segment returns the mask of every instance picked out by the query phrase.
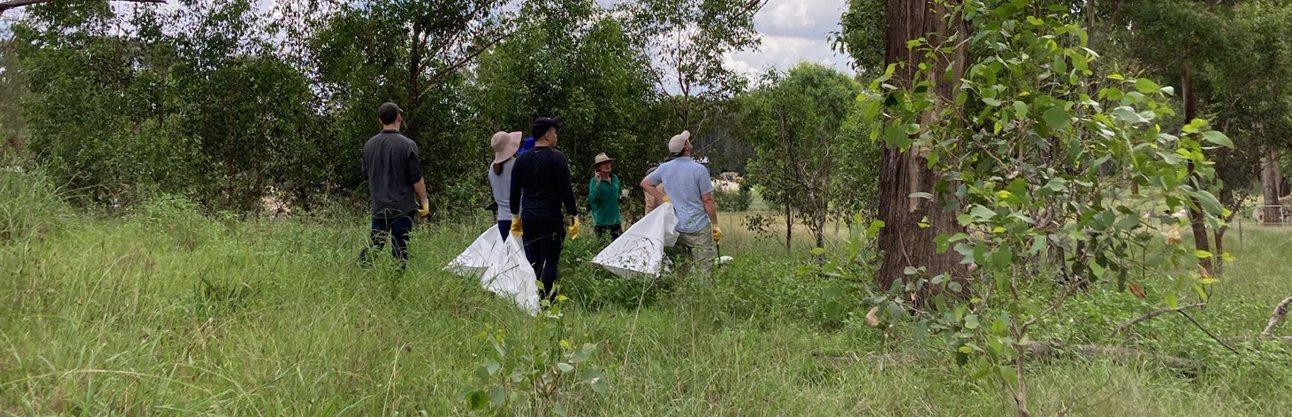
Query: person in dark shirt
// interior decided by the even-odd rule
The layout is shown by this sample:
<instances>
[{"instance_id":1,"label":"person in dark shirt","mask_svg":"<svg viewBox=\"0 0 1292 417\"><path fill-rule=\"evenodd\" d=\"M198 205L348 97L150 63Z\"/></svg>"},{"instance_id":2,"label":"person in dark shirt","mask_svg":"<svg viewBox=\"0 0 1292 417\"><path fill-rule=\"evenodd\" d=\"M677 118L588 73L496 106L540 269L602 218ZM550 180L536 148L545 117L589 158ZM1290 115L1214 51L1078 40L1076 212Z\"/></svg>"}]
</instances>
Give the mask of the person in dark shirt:
<instances>
[{"instance_id":1,"label":"person in dark shirt","mask_svg":"<svg viewBox=\"0 0 1292 417\"><path fill-rule=\"evenodd\" d=\"M360 252L360 264L366 266L370 265L369 250L375 248L380 251L388 238L392 240L392 255L400 261L401 269L406 268L408 256L407 249L414 213L421 218L429 213L429 202L425 187L417 146L413 141L399 133L403 122L401 109L393 103L384 103L379 108L379 120L383 127L382 132L369 139L363 149L362 170L368 183L372 216L370 245Z\"/></svg>"},{"instance_id":2,"label":"person in dark shirt","mask_svg":"<svg viewBox=\"0 0 1292 417\"><path fill-rule=\"evenodd\" d=\"M566 155L555 149L560 118L537 118L533 124L532 133L536 139L534 148L521 154L514 163L510 192L511 212L513 216L512 234L522 237L526 255L541 283L540 298L548 300L556 293L557 269L567 230L564 224L561 208L564 204L566 214L574 218L568 230L572 239L577 238L579 231L578 214L571 182L570 168Z\"/></svg>"}]
</instances>

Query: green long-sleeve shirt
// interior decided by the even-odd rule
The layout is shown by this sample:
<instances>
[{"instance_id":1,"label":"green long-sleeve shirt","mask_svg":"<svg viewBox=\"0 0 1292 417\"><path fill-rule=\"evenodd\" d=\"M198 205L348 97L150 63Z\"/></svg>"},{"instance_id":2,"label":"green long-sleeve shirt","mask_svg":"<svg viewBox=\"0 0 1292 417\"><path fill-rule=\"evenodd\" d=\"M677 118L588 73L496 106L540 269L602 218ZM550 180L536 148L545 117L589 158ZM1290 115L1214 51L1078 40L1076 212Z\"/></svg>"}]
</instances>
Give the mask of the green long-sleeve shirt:
<instances>
[{"instance_id":1,"label":"green long-sleeve shirt","mask_svg":"<svg viewBox=\"0 0 1292 417\"><path fill-rule=\"evenodd\" d=\"M620 203L619 199L621 186L619 178L612 174L610 181L601 181L599 185L595 176L590 180L588 201L591 207L595 225L602 226L619 225L621 221Z\"/></svg>"}]
</instances>

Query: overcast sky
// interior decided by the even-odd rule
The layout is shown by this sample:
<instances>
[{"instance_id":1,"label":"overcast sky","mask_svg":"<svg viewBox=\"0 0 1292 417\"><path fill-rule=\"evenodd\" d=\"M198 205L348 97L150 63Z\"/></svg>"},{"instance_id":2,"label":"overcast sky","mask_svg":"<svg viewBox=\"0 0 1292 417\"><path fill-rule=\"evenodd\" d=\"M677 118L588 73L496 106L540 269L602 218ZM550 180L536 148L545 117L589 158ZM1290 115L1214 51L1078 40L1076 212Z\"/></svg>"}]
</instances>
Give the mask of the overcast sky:
<instances>
[{"instance_id":1,"label":"overcast sky","mask_svg":"<svg viewBox=\"0 0 1292 417\"><path fill-rule=\"evenodd\" d=\"M729 68L752 77L770 67L785 69L801 61L825 63L845 72L852 73L846 56L838 55L831 51L828 39L830 32L838 30L840 16L847 0L770 0L756 17L756 28L763 35L761 48L755 51L745 51L728 55L727 62ZM1 20L12 21L19 16L20 12L11 11ZM597 0L605 6L626 0ZM273 0L256 0L264 6L272 4ZM6 22L0 21L0 32L8 28Z\"/></svg>"},{"instance_id":2,"label":"overcast sky","mask_svg":"<svg viewBox=\"0 0 1292 417\"><path fill-rule=\"evenodd\" d=\"M848 57L832 53L828 40L830 32L837 31L846 0L770 0L756 17L756 28L763 36L761 50L736 53L727 60L731 69L749 74L755 74L769 67L785 69L801 61L808 61L826 64L851 74Z\"/></svg>"}]
</instances>

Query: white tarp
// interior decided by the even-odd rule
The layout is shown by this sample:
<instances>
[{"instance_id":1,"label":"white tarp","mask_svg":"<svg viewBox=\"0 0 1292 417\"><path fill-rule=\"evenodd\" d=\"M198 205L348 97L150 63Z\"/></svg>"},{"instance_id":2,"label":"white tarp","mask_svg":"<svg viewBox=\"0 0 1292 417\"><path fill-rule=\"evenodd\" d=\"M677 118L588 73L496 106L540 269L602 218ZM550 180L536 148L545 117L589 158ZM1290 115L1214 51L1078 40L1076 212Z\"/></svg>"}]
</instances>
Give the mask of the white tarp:
<instances>
[{"instance_id":1,"label":"white tarp","mask_svg":"<svg viewBox=\"0 0 1292 417\"><path fill-rule=\"evenodd\" d=\"M665 258L664 249L674 245L678 237L675 228L678 222L671 203L664 203L632 226L594 258L592 262L602 266L619 276L629 278L639 274L659 276Z\"/></svg>"},{"instance_id":2,"label":"white tarp","mask_svg":"<svg viewBox=\"0 0 1292 417\"><path fill-rule=\"evenodd\" d=\"M540 308L536 278L535 274L525 255L519 239L512 237L504 242L496 226L488 229L477 238L472 244L444 268L447 270L468 277L479 277L482 287L501 296L512 300L523 310L532 315L536 315Z\"/></svg>"}]
</instances>

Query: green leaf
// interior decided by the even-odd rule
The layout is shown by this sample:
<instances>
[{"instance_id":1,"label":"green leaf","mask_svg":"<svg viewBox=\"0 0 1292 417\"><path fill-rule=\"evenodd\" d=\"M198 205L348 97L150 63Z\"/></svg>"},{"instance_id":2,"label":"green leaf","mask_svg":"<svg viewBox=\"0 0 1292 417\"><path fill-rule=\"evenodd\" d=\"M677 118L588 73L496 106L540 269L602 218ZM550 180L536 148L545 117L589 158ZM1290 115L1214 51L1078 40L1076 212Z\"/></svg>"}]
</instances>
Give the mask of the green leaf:
<instances>
[{"instance_id":1,"label":"green leaf","mask_svg":"<svg viewBox=\"0 0 1292 417\"><path fill-rule=\"evenodd\" d=\"M1112 110L1112 116L1122 120L1127 123L1138 124L1147 122L1148 120L1143 117L1132 109L1133 108L1122 106L1124 107L1119 107Z\"/></svg>"},{"instance_id":2,"label":"green leaf","mask_svg":"<svg viewBox=\"0 0 1292 417\"><path fill-rule=\"evenodd\" d=\"M1200 259L1208 259L1212 257L1212 255L1210 252L1203 250L1195 250L1193 253L1195 257L1199 258Z\"/></svg>"},{"instance_id":3,"label":"green leaf","mask_svg":"<svg viewBox=\"0 0 1292 417\"><path fill-rule=\"evenodd\" d=\"M965 321L964 326L966 329L973 330L979 328L980 324L977 315L972 315L972 314L965 317Z\"/></svg>"},{"instance_id":4,"label":"green leaf","mask_svg":"<svg viewBox=\"0 0 1292 417\"><path fill-rule=\"evenodd\" d=\"M989 208L985 207L981 205L975 205L971 210L970 214L974 217L981 222L989 221L995 217L997 213L993 210Z\"/></svg>"},{"instance_id":5,"label":"green leaf","mask_svg":"<svg viewBox=\"0 0 1292 417\"><path fill-rule=\"evenodd\" d=\"M597 375L588 380L590 386L596 393L601 394L605 394L608 388L608 384L605 377L603 373L598 372L598 375Z\"/></svg>"},{"instance_id":6,"label":"green leaf","mask_svg":"<svg viewBox=\"0 0 1292 417\"><path fill-rule=\"evenodd\" d=\"M989 106L996 107L1000 106L1002 104L1001 100L994 98L985 97L981 100Z\"/></svg>"},{"instance_id":7,"label":"green leaf","mask_svg":"<svg viewBox=\"0 0 1292 417\"><path fill-rule=\"evenodd\" d=\"M1071 119L1071 115L1067 110L1060 106L1054 106L1045 112L1042 117L1048 126L1052 129L1058 130L1067 127Z\"/></svg>"},{"instance_id":8,"label":"green leaf","mask_svg":"<svg viewBox=\"0 0 1292 417\"><path fill-rule=\"evenodd\" d=\"M876 220L871 223L867 229L866 234L868 239L872 239L876 237L880 230L887 224L880 220Z\"/></svg>"},{"instance_id":9,"label":"green leaf","mask_svg":"<svg viewBox=\"0 0 1292 417\"><path fill-rule=\"evenodd\" d=\"M917 322L914 330L913 339L917 342L921 341L927 336L928 332L928 324L922 320Z\"/></svg>"},{"instance_id":10,"label":"green leaf","mask_svg":"<svg viewBox=\"0 0 1292 417\"><path fill-rule=\"evenodd\" d=\"M950 241L950 237L944 233L939 233L934 239L936 246L936 253L941 254L945 253L949 248Z\"/></svg>"},{"instance_id":11,"label":"green leaf","mask_svg":"<svg viewBox=\"0 0 1292 417\"><path fill-rule=\"evenodd\" d=\"M556 366L561 372L569 372L573 370L574 368L571 364L563 362L559 362Z\"/></svg>"},{"instance_id":12,"label":"green leaf","mask_svg":"<svg viewBox=\"0 0 1292 417\"><path fill-rule=\"evenodd\" d=\"M1224 133L1212 130L1214 131L1209 131L1203 132L1203 139L1211 143L1233 149L1235 147L1231 139L1227 137Z\"/></svg>"},{"instance_id":13,"label":"green leaf","mask_svg":"<svg viewBox=\"0 0 1292 417\"><path fill-rule=\"evenodd\" d=\"M1142 93L1147 94L1154 94L1160 92L1161 88L1158 84L1151 80L1146 78L1140 78L1136 80L1135 85L1136 90Z\"/></svg>"},{"instance_id":14,"label":"green leaf","mask_svg":"<svg viewBox=\"0 0 1292 417\"><path fill-rule=\"evenodd\" d=\"M571 358L570 362L575 364L583 362L589 359L590 357L596 349L596 345L590 343L586 343L581 346Z\"/></svg>"},{"instance_id":15,"label":"green leaf","mask_svg":"<svg viewBox=\"0 0 1292 417\"><path fill-rule=\"evenodd\" d=\"M1008 247L1001 247L991 254L993 263L997 269L1004 269L1010 266L1013 261L1013 255L1012 250Z\"/></svg>"},{"instance_id":16,"label":"green leaf","mask_svg":"<svg viewBox=\"0 0 1292 417\"><path fill-rule=\"evenodd\" d=\"M1171 309L1179 309L1178 296L1173 293L1167 293L1164 298L1167 307Z\"/></svg>"},{"instance_id":17,"label":"green leaf","mask_svg":"<svg viewBox=\"0 0 1292 417\"><path fill-rule=\"evenodd\" d=\"M568 412L563 403L557 401L553 403L552 412L557 415L563 417L568 416Z\"/></svg>"},{"instance_id":18,"label":"green leaf","mask_svg":"<svg viewBox=\"0 0 1292 417\"><path fill-rule=\"evenodd\" d=\"M1209 192L1204 190L1201 190L1190 193L1193 197L1197 199L1202 208L1213 215L1221 214L1224 210L1223 206L1215 196Z\"/></svg>"},{"instance_id":19,"label":"green leaf","mask_svg":"<svg viewBox=\"0 0 1292 417\"><path fill-rule=\"evenodd\" d=\"M501 407L505 403L506 397L506 393L503 387L499 386L490 390L489 397L489 403L491 407L496 409Z\"/></svg>"},{"instance_id":20,"label":"green leaf","mask_svg":"<svg viewBox=\"0 0 1292 417\"><path fill-rule=\"evenodd\" d=\"M467 397L468 408L475 410L483 410L487 409L489 402L489 396L483 391L475 391L470 393Z\"/></svg>"},{"instance_id":21,"label":"green leaf","mask_svg":"<svg viewBox=\"0 0 1292 417\"><path fill-rule=\"evenodd\" d=\"M502 367L499 363L491 359L485 360L484 368L487 372L488 375L494 375Z\"/></svg>"}]
</instances>

